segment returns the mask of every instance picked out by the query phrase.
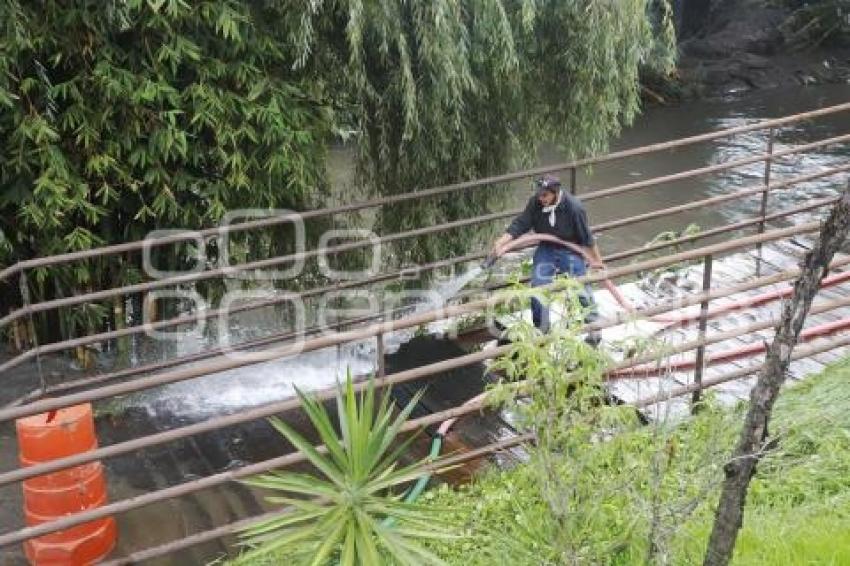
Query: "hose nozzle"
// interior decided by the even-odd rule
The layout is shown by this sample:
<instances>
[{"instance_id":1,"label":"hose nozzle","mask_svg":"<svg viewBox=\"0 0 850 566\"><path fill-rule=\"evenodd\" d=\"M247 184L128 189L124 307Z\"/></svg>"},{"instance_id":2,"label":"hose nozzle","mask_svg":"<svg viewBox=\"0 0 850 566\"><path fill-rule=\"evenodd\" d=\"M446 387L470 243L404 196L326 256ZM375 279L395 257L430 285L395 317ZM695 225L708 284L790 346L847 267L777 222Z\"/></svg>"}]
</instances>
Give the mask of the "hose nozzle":
<instances>
[{"instance_id":1,"label":"hose nozzle","mask_svg":"<svg viewBox=\"0 0 850 566\"><path fill-rule=\"evenodd\" d=\"M489 254L481 264L481 268L485 270L489 270L495 264L498 259L498 257L493 254Z\"/></svg>"}]
</instances>

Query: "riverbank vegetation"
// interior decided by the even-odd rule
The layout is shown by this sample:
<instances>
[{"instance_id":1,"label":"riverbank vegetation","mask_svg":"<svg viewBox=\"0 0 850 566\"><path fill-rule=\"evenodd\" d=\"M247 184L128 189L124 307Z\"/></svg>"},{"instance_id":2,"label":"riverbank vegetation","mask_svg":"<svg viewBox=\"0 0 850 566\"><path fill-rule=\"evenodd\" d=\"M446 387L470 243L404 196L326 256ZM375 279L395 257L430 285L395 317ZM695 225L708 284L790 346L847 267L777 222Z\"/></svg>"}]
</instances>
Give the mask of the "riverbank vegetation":
<instances>
[{"instance_id":1,"label":"riverbank vegetation","mask_svg":"<svg viewBox=\"0 0 850 566\"><path fill-rule=\"evenodd\" d=\"M813 49L829 42L846 43L850 40L850 6L846 0L818 0L812 1L790 0L774 0L778 4L794 10L780 27L784 34L785 40L792 49Z\"/></svg>"},{"instance_id":2,"label":"riverbank vegetation","mask_svg":"<svg viewBox=\"0 0 850 566\"><path fill-rule=\"evenodd\" d=\"M326 163L328 147L346 140L355 150L358 194L389 195L505 171L530 157L543 141L560 144L568 156L595 154L639 111L639 69L671 69L675 47L667 0L580 3L453 0L408 3L340 2L132 0L108 3L6 0L0 16L0 266L29 258L138 239L157 229L191 229L216 225L229 210L249 208L304 210L357 199L331 193ZM38 269L28 280L33 301L146 280L140 254L125 254L111 260L79 261L70 269ZM496 186L391 208L377 215L373 229L382 234L485 212L498 201ZM391 249L388 257L399 265L470 250L470 234L445 233ZM121 325L123 320L111 321L113 308L61 311L65 325L36 320L50 339ZM235 246L241 261L284 254L290 249L285 226ZM185 268L197 252L190 246L177 246L154 257L161 269ZM0 311L20 302L17 284L2 288ZM216 242L207 242L207 262L218 263ZM123 305L115 304L115 316L124 317Z\"/></svg>"},{"instance_id":3,"label":"riverbank vegetation","mask_svg":"<svg viewBox=\"0 0 850 566\"><path fill-rule=\"evenodd\" d=\"M408 529L402 533L428 548L418 553L430 562L462 565L511 564L695 564L703 561L727 461L739 436L748 404L724 405L708 391L692 415L664 402L647 409L642 416L633 406L611 404L602 381L611 364L610 347L654 356L663 365L665 350L645 341L609 345L608 349L595 349L584 342L579 331L587 311L578 298L582 289L568 278L544 297L566 315L543 337L527 322L510 326L511 351L493 362L489 369L503 379L488 392L488 402L507 411L517 429L534 434L535 444L524 446L513 467L491 469L465 486L437 485L426 491L398 516L404 519L431 516L421 538ZM850 380L849 357L789 388L778 399L770 426L770 439L750 486L742 529L732 564L839 564L850 561ZM251 564L273 563L304 545L278 546L272 533L260 541L272 550L242 554L242 561ZM325 444L336 445L327 414L317 427ZM381 496L412 503L411 490L395 489ZM350 411L340 410L343 439L352 425L344 424ZM531 291L517 288L514 299L527 302ZM392 521L393 509L388 505L380 508L382 519ZM352 550L351 563L373 564ZM348 504L354 513L363 504L352 499ZM393 555L383 550L380 561Z\"/></svg>"},{"instance_id":4,"label":"riverbank vegetation","mask_svg":"<svg viewBox=\"0 0 850 566\"><path fill-rule=\"evenodd\" d=\"M267 561L281 555L297 563L324 564L337 556L341 565L378 564L390 556L396 563L414 566L440 563L438 559L417 541L434 539L445 540L453 538L440 509L416 505L413 501L427 483L429 475L424 460L397 468L398 461L410 446L415 436L398 441L403 426L421 398L421 392L415 396L394 416L391 396L378 393L371 379L362 393L356 394L350 374L345 384L339 386L336 409L340 438L324 405L309 394L298 393L306 413L327 450L325 455L282 420L273 417L271 424L312 464L322 477L285 471L268 473L250 480L246 483L280 494L267 499L272 503L290 506L291 511L253 525L243 533L244 544L251 549L240 556L239 562L247 564ZM403 501L392 494L414 480L419 482Z\"/></svg>"},{"instance_id":5,"label":"riverbank vegetation","mask_svg":"<svg viewBox=\"0 0 850 566\"><path fill-rule=\"evenodd\" d=\"M467 486L455 489L445 485L426 493L425 500L442 509L451 509L451 519L461 526L463 537L433 545L434 551L450 564L491 564L501 556L510 556L513 564L551 564L566 563L631 564L651 563L696 564L702 561L712 521L723 454L729 454L739 429L744 407L723 409L709 399L703 411L687 421L634 428L590 447L593 465L574 479L573 490L585 494L583 505L570 508L572 531L562 534L562 526L552 514L536 451L531 450L531 460L508 471L494 471ZM850 390L850 358L790 387L778 401L771 427L776 443L763 460L752 483L733 564L841 564L850 562ZM575 539L566 557L557 541L566 534Z\"/></svg>"}]
</instances>

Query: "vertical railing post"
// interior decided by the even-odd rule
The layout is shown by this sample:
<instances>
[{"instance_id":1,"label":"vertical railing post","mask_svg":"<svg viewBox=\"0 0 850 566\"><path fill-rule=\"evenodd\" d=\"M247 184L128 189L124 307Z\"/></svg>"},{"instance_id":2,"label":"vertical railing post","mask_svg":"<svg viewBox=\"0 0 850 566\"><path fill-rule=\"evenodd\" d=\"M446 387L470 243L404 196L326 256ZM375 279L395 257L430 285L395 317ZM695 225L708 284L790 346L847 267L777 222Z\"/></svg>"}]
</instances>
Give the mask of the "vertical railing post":
<instances>
[{"instance_id":1,"label":"vertical railing post","mask_svg":"<svg viewBox=\"0 0 850 566\"><path fill-rule=\"evenodd\" d=\"M384 345L384 337L383 333L379 333L376 337L377 342L376 353L376 359L377 377L385 377L385 362L384 358L385 354Z\"/></svg>"},{"instance_id":2,"label":"vertical railing post","mask_svg":"<svg viewBox=\"0 0 850 566\"><path fill-rule=\"evenodd\" d=\"M700 344L697 349L694 372L694 383L696 387L692 396L692 413L696 411L701 397L702 387L702 383L705 361L705 344ZM706 299L701 302L700 308L699 329L698 340L703 343L706 334L709 305L709 300ZM711 288L712 270L713 258L711 254L707 254L704 259L703 283L702 288L703 292L708 292Z\"/></svg>"},{"instance_id":3,"label":"vertical railing post","mask_svg":"<svg viewBox=\"0 0 850 566\"><path fill-rule=\"evenodd\" d=\"M574 197L577 193L577 174L576 167L574 166L570 168L570 192Z\"/></svg>"},{"instance_id":4,"label":"vertical railing post","mask_svg":"<svg viewBox=\"0 0 850 566\"><path fill-rule=\"evenodd\" d=\"M764 233L766 226L766 220L767 206L770 188L771 167L774 141L774 128L768 128L767 151L768 156L765 160L764 175L764 188L761 194L760 214L761 220L758 226L758 234ZM762 243L757 243L756 277L761 275L762 253Z\"/></svg>"}]
</instances>

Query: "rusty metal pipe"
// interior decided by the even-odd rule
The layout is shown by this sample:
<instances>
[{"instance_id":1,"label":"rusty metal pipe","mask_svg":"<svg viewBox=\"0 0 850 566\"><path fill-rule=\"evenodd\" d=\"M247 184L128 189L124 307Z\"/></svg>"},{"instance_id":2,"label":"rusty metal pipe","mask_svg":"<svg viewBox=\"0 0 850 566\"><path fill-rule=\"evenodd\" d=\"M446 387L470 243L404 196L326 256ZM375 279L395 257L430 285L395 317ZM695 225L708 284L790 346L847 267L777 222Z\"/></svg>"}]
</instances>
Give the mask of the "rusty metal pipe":
<instances>
[{"instance_id":1,"label":"rusty metal pipe","mask_svg":"<svg viewBox=\"0 0 850 566\"><path fill-rule=\"evenodd\" d=\"M258 516L244 519L212 529L191 535L105 562L103 566L123 566L162 556L205 542L231 535L249 526L274 517L283 516L286 512L276 511ZM806 346L796 348L792 356L792 361L828 351L840 347L850 345L850 334ZM641 408L693 393L698 388L694 384L674 388L668 392L639 400L633 403L634 407ZM749 366L715 378L704 380L701 389L703 390L756 373L760 369L759 365ZM491 453L505 447L490 449Z\"/></svg>"},{"instance_id":2,"label":"rusty metal pipe","mask_svg":"<svg viewBox=\"0 0 850 566\"><path fill-rule=\"evenodd\" d=\"M402 278L413 270L408 268L394 272L380 275L361 280L343 282L292 293L286 293L281 296L236 306L225 309L221 308L177 317L172 319L128 327L118 330L103 332L35 347L0 364L0 373L13 368L28 360L40 355L44 355L116 338L157 331L196 322L203 319L214 319L224 315L235 314L285 303L297 299L308 298L326 293L360 287L365 285ZM433 270L476 259L481 254L468 254L460 257L437 261L417 267L418 270Z\"/></svg>"},{"instance_id":3,"label":"rusty metal pipe","mask_svg":"<svg viewBox=\"0 0 850 566\"><path fill-rule=\"evenodd\" d=\"M360 210L415 199L446 194L460 190L513 181L529 177L624 159L677 148L749 132L772 128L850 110L850 102L825 108L727 129L610 153L602 156L586 158L549 166L540 167L422 190L335 207L297 213L302 219L306 219ZM202 230L119 244L53 256L22 261L0 271L0 281L29 268L43 267L87 258L133 251L149 246L158 246L195 239L199 235L204 238L220 235L230 232L266 227L291 221L296 215L282 216Z\"/></svg>"},{"instance_id":4,"label":"rusty metal pipe","mask_svg":"<svg viewBox=\"0 0 850 566\"><path fill-rule=\"evenodd\" d=\"M483 223L516 215L519 210L490 214L397 233L371 240L356 241L324 249L316 249L214 269L198 273L193 273L98 291L31 304L16 310L0 318L0 328L28 315L49 310L131 294L149 291L171 286L238 274L244 271L278 266L282 264L318 256L322 254L332 254L359 249L377 243L385 244L405 239Z\"/></svg>"},{"instance_id":5,"label":"rusty metal pipe","mask_svg":"<svg viewBox=\"0 0 850 566\"><path fill-rule=\"evenodd\" d=\"M617 186L611 188L593 191L582 196L582 200L586 202L596 199L620 194L665 183L699 176L710 173L722 171L745 165L807 151L813 149L843 142L850 140L850 133L786 149L778 152L759 154L755 156L727 162L705 167Z\"/></svg>"},{"instance_id":6,"label":"rusty metal pipe","mask_svg":"<svg viewBox=\"0 0 850 566\"><path fill-rule=\"evenodd\" d=\"M362 248L375 243L370 240L343 244L329 248L310 250L197 273L193 273L63 298L27 305L0 318L0 329L27 315L48 310L130 294L163 288L169 286L205 280L234 274L249 270L267 268L324 254L334 254ZM615 195L665 183L728 169L756 162L779 157L850 140L850 133L775 152L711 166L591 192L583 196L584 201ZM410 238L510 217L519 213L521 209L495 213L379 237L376 242L387 243Z\"/></svg>"},{"instance_id":7,"label":"rusty metal pipe","mask_svg":"<svg viewBox=\"0 0 850 566\"><path fill-rule=\"evenodd\" d=\"M119 330L100 333L45 345L33 348L0 364L0 372L13 368L39 355L47 354L124 336L150 332L197 321L202 318L212 319L225 314L232 314L266 307L287 302L295 298L304 298L327 292L359 287L367 284L400 278L411 271L411 267L393 273L380 275L361 280L326 286L295 293L291 295L239 306L228 309L217 309L207 312L183 316L173 319L129 327ZM607 222L593 227L593 231L597 233L665 216L763 193L764 185L759 186L716 197L712 197L627 218ZM776 183L771 188L775 190L819 178L836 174L850 170L849 165L830 169L817 173L797 177ZM442 260L415 267L419 271L428 271L486 257L487 252L479 252L459 257ZM813 205L806 205L810 210Z\"/></svg>"},{"instance_id":8,"label":"rusty metal pipe","mask_svg":"<svg viewBox=\"0 0 850 566\"><path fill-rule=\"evenodd\" d=\"M506 300L502 298L494 301L484 299L457 306L450 306L418 314L395 321L387 321L364 328L314 338L298 344L273 348L234 360L222 360L199 366L175 370L167 373L57 398L41 400L26 406L0 409L0 421L23 417L83 402L93 401L116 395L124 394L156 386L181 381L208 374L311 351L347 342L360 340L400 329L413 327L446 318L484 310ZM608 278L616 278L703 256L709 253L717 255L758 243L816 231L821 227L818 221L805 224L771 231L676 254L663 258L657 258L584 276L577 280L582 283L593 283Z\"/></svg>"},{"instance_id":9,"label":"rusty metal pipe","mask_svg":"<svg viewBox=\"0 0 850 566\"><path fill-rule=\"evenodd\" d=\"M642 222L697 209L724 203L752 196L763 194L765 189L764 184L726 194L699 200L688 203L615 220L606 222L598 225L592 229L596 232L605 231ZM793 185L844 172L850 171L850 165L832 168L822 172L802 176L778 182L770 186L770 190L786 189Z\"/></svg>"},{"instance_id":10,"label":"rusty metal pipe","mask_svg":"<svg viewBox=\"0 0 850 566\"><path fill-rule=\"evenodd\" d=\"M285 466L306 461L306 457L300 451L286 455L234 469L109 504L59 519L0 535L0 547L21 542L36 537L67 529L74 526L111 515L121 513L160 501L180 496L242 478ZM403 425L402 432L431 425L479 411L486 407L487 400L482 397L472 402L409 421ZM707 345L757 330L768 328L774 325L774 321L749 325L741 329L717 334L703 340L692 341L674 348L670 353L689 350L702 345ZM850 297L820 305L811 309L812 314L850 304ZM642 361L640 356L638 359L616 364L611 371L624 367L629 363ZM416 371L424 368L416 368L409 371ZM546 340L542 336L539 341Z\"/></svg>"},{"instance_id":11,"label":"rusty metal pipe","mask_svg":"<svg viewBox=\"0 0 850 566\"><path fill-rule=\"evenodd\" d=\"M300 407L300 401L294 398L257 407L232 415L225 416L101 448L88 452L0 474L0 486L97 460L115 456L194 435L270 416ZM637 311L636 316L645 318L693 305L716 298L765 286L792 279L799 274L799 267L787 271L731 286L700 293L686 299L679 299ZM401 372L374 380L377 387L387 387L474 364L510 352L510 345L505 345ZM622 313L615 317L594 322L586 326L586 330L599 330L624 323L635 315ZM336 394L336 388L327 388L313 393L321 400L332 399ZM833 269L850 264L850 257L832 261L829 267ZM354 384L355 391L361 391L365 386L364 382Z\"/></svg>"},{"instance_id":12,"label":"rusty metal pipe","mask_svg":"<svg viewBox=\"0 0 850 566\"><path fill-rule=\"evenodd\" d=\"M133 564L161 556L225 536L234 534L250 526L266 520L286 515L290 511L274 511L226 524L222 526L174 540L164 544L139 551L101 563L101 566L121 566ZM438 473L441 469L470 461L513 447L533 441L535 435L526 433L491 443L481 447L450 456L443 456L426 467Z\"/></svg>"},{"instance_id":13,"label":"rusty metal pipe","mask_svg":"<svg viewBox=\"0 0 850 566\"><path fill-rule=\"evenodd\" d=\"M169 360L125 369L63 383L46 389L47 394L140 374L176 366L188 362L217 357L228 350L224 348L218 348L200 353L179 357ZM604 257L606 262L624 259L660 249L694 241L761 223L764 219L757 217L685 237L664 242L648 247L640 247ZM821 199L810 204L777 212L767 216L765 220L772 220L815 209L838 201L834 198ZM274 335L248 343L232 346L231 349L238 350L271 343L295 336L295 331L278 335ZM37 390L4 406L11 407L43 397L45 392ZM381 318L381 314L344 321L350 324L355 324ZM487 252L465 256L464 261L484 258ZM459 295L456 299L463 299L480 293L480 290ZM490 291L505 288L507 284L489 286L483 290Z\"/></svg>"},{"instance_id":14,"label":"rusty metal pipe","mask_svg":"<svg viewBox=\"0 0 850 566\"><path fill-rule=\"evenodd\" d=\"M125 512L161 501L174 498L201 490L275 469L306 461L306 457L301 452L294 452L275 458L219 473L108 504L48 522L0 535L0 547L18 543L36 537L67 529L80 524L108 516ZM435 424L447 419L475 413L485 408L483 400L479 403L440 411L433 414L406 422L401 428L402 433ZM318 448L324 452L323 447Z\"/></svg>"},{"instance_id":15,"label":"rusty metal pipe","mask_svg":"<svg viewBox=\"0 0 850 566\"><path fill-rule=\"evenodd\" d=\"M795 347L791 357L792 361L816 355L833 349L850 345L850 333L827 339L822 339L810 344ZM641 408L693 393L697 389L693 383L685 386L679 386L665 392L635 401L634 406ZM703 380L702 388L705 389L742 378L758 372L761 368L761 364L754 364L750 366L741 368L713 378Z\"/></svg>"}]
</instances>

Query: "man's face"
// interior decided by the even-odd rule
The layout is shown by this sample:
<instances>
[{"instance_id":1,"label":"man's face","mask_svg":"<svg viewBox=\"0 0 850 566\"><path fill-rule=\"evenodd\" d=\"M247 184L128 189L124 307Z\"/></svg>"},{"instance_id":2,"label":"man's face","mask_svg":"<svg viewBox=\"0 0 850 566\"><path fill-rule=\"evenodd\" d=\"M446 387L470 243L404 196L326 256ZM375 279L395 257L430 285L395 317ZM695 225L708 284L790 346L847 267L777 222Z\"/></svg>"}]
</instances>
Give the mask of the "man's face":
<instances>
[{"instance_id":1,"label":"man's face","mask_svg":"<svg viewBox=\"0 0 850 566\"><path fill-rule=\"evenodd\" d=\"M554 191L544 190L546 191L542 191L538 198L539 201L542 206L550 206L556 203L557 195Z\"/></svg>"}]
</instances>

